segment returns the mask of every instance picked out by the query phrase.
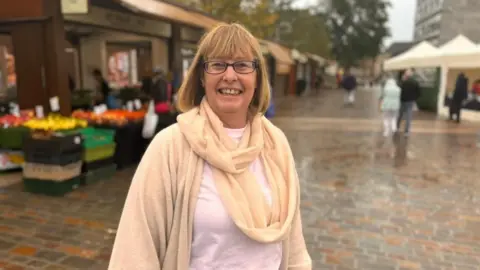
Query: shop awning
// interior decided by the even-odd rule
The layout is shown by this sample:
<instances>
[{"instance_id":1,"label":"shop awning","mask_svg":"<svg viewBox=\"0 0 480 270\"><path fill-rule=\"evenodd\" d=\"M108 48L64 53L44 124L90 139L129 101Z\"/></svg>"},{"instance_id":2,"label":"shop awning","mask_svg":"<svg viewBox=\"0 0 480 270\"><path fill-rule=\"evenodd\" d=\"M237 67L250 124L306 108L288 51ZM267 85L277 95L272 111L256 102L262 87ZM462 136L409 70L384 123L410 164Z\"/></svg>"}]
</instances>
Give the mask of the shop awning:
<instances>
[{"instance_id":1,"label":"shop awning","mask_svg":"<svg viewBox=\"0 0 480 270\"><path fill-rule=\"evenodd\" d=\"M206 16L202 15L198 13L188 11L180 7L174 5L159 1L153 0L116 0L128 7L134 10L151 14L160 17L164 18L168 20L188 25L205 29L210 29L217 23L217 21Z\"/></svg>"},{"instance_id":2,"label":"shop awning","mask_svg":"<svg viewBox=\"0 0 480 270\"><path fill-rule=\"evenodd\" d=\"M222 22L217 20L216 20L208 16L204 15L200 13L194 12L190 12L191 16L196 19L195 20L195 21L199 21L205 26L204 29L208 30L214 27L220 23Z\"/></svg>"},{"instance_id":3,"label":"shop awning","mask_svg":"<svg viewBox=\"0 0 480 270\"><path fill-rule=\"evenodd\" d=\"M322 66L326 64L326 60L323 58L315 54L307 53L306 52L307 57L308 57L314 61L320 66Z\"/></svg>"},{"instance_id":4,"label":"shop awning","mask_svg":"<svg viewBox=\"0 0 480 270\"><path fill-rule=\"evenodd\" d=\"M268 46L266 42L264 40L260 40L259 38L258 42L259 41L261 53L264 55L269 54Z\"/></svg>"},{"instance_id":5,"label":"shop awning","mask_svg":"<svg viewBox=\"0 0 480 270\"><path fill-rule=\"evenodd\" d=\"M290 55L290 50L287 48L273 42L268 41L264 41L267 45L267 47L269 51L275 59L279 64L283 64L292 65L295 63Z\"/></svg>"},{"instance_id":6,"label":"shop awning","mask_svg":"<svg viewBox=\"0 0 480 270\"><path fill-rule=\"evenodd\" d=\"M308 60L307 56L301 53L297 50L296 49L292 49L291 51L291 55L293 59L303 64L307 63L308 61Z\"/></svg>"}]
</instances>

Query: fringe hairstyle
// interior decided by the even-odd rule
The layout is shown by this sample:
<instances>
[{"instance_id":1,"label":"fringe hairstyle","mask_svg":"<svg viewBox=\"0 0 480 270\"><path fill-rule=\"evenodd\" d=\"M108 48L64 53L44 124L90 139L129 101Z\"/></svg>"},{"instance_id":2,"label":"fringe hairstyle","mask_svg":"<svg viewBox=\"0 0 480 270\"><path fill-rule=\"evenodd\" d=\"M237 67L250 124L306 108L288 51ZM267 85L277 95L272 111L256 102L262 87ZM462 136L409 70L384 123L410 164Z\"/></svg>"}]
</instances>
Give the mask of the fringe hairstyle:
<instances>
[{"instance_id":1,"label":"fringe hairstyle","mask_svg":"<svg viewBox=\"0 0 480 270\"><path fill-rule=\"evenodd\" d=\"M258 63L257 74L257 85L250 107L250 113L255 114L259 113L264 114L268 108L270 101L270 87L268 79L268 74L266 66L266 62L262 54L259 43L255 37L244 27L238 23L226 24L222 23L211 30L203 36L199 43L197 52L185 78L179 90L177 102L177 109L182 112L186 112L193 108L198 106L205 95L205 90L201 83L201 79L204 75L203 63L210 59L221 58L233 58L239 56L253 55L254 59Z\"/></svg>"}]
</instances>

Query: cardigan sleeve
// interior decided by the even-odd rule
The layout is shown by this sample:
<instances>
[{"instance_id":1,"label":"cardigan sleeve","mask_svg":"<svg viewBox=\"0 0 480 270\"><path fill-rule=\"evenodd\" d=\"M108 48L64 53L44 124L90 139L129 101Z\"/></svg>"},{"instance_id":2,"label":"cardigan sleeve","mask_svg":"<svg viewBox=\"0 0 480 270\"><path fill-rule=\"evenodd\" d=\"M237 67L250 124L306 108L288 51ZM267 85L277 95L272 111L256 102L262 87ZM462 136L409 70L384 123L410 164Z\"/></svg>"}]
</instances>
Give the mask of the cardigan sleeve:
<instances>
[{"instance_id":1,"label":"cardigan sleeve","mask_svg":"<svg viewBox=\"0 0 480 270\"><path fill-rule=\"evenodd\" d=\"M284 133L280 131L284 140L283 144L289 166L293 166L294 172L295 177L298 184L297 187L299 188L298 193L298 206L296 215L292 225L288 243L289 247L289 253L287 269L290 270L312 270L312 261L307 249L303 233L300 209L300 192L300 185L297 172L295 167L295 163L292 151L287 138Z\"/></svg>"},{"instance_id":2,"label":"cardigan sleeve","mask_svg":"<svg viewBox=\"0 0 480 270\"><path fill-rule=\"evenodd\" d=\"M150 144L135 172L126 200L120 220L108 270L161 270L161 262L165 255L168 237L166 233L170 231L173 210L171 181L164 181L171 179L174 174L169 161L168 150L171 146L171 141L170 129L168 128L159 133Z\"/></svg>"},{"instance_id":3,"label":"cardigan sleeve","mask_svg":"<svg viewBox=\"0 0 480 270\"><path fill-rule=\"evenodd\" d=\"M289 238L289 249L288 270L312 270L312 261L308 252L306 246L303 234L301 217L300 212L300 208L293 224L291 234Z\"/></svg>"}]
</instances>

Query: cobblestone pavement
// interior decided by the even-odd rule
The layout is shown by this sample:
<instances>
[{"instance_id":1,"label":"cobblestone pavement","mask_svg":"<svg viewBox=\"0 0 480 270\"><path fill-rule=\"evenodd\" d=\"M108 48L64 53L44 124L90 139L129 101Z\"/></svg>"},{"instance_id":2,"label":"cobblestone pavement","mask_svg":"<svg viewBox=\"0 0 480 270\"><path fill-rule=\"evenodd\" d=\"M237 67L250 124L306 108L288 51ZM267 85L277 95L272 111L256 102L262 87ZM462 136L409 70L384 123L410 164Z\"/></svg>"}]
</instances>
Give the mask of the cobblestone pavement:
<instances>
[{"instance_id":1,"label":"cobblestone pavement","mask_svg":"<svg viewBox=\"0 0 480 270\"><path fill-rule=\"evenodd\" d=\"M380 124L372 91L360 91L354 108L343 108L341 91L328 90L315 97L287 98L279 101L277 108L278 117L273 121L285 131L293 149L302 186L302 209L304 232L310 253L315 263L314 269L480 269L480 196L478 189L480 151L475 147L476 125L470 123L452 124L428 114L418 114L409 139L399 136L392 139L383 139L380 135ZM15 186L0 191L0 269L106 269L117 224L133 170L129 169L117 173L116 177L76 191L63 198L53 198L33 195L21 192L21 187Z\"/></svg>"}]
</instances>

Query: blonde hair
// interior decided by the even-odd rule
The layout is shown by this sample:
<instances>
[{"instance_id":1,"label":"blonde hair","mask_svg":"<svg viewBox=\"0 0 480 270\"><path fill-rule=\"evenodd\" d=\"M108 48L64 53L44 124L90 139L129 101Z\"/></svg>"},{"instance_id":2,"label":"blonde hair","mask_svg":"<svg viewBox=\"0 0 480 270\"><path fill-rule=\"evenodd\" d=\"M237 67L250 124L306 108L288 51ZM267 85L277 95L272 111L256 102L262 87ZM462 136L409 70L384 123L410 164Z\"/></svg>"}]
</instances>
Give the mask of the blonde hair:
<instances>
[{"instance_id":1,"label":"blonde hair","mask_svg":"<svg viewBox=\"0 0 480 270\"><path fill-rule=\"evenodd\" d=\"M252 54L258 64L257 73L257 85L250 107L250 112L254 114L260 113L264 114L270 104L270 88L266 63L261 51L259 43L255 37L245 28L241 25L236 23L230 24L221 24L217 26L203 36L199 43L197 52L185 78L178 92L177 107L181 112L185 112L199 105L202 99L205 94L205 90L200 82L204 74L203 62L210 59L221 58L227 58Z\"/></svg>"}]
</instances>

